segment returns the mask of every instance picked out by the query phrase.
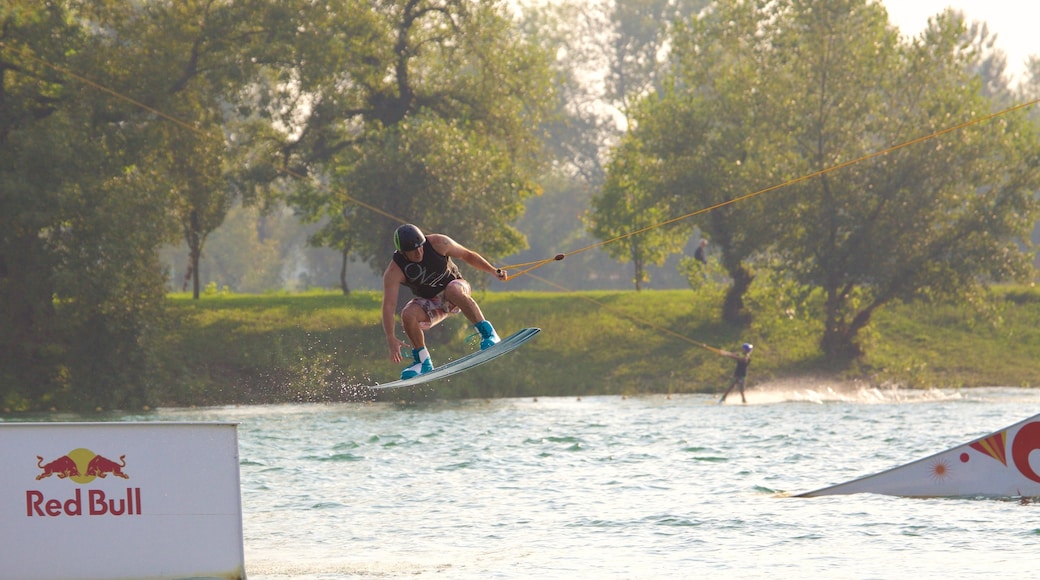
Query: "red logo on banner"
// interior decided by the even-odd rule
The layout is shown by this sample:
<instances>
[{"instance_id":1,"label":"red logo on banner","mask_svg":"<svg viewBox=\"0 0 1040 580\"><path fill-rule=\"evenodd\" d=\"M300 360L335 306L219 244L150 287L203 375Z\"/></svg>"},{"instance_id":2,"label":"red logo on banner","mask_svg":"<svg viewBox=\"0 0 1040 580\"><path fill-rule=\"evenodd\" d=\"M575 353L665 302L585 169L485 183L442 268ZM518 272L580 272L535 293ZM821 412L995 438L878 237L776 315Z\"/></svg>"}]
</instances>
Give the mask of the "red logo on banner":
<instances>
[{"instance_id":1,"label":"red logo on banner","mask_svg":"<svg viewBox=\"0 0 1040 580\"><path fill-rule=\"evenodd\" d=\"M127 487L124 494L120 491L115 498L108 497L103 489L90 489L84 498L81 489L76 488L71 497L49 498L40 490L26 490L26 516L33 517L128 515L141 515L141 489ZM104 479L111 475L125 480L131 477L123 470L126 466L125 455L120 455L118 462L83 448L79 448L47 462L37 454L37 467L43 470L34 478L39 481L53 476L62 480L68 479L78 484L88 484L98 478Z\"/></svg>"}]
</instances>

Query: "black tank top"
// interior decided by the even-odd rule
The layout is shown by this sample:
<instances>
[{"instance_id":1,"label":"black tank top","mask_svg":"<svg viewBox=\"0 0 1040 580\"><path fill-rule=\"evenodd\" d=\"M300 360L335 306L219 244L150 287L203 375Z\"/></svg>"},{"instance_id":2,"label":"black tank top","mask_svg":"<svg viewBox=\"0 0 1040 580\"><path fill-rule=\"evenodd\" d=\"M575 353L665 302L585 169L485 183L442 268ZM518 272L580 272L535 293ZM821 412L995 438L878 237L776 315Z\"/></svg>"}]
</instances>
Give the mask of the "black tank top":
<instances>
[{"instance_id":1,"label":"black tank top","mask_svg":"<svg viewBox=\"0 0 1040 580\"><path fill-rule=\"evenodd\" d=\"M404 285L411 289L415 295L424 298L432 298L442 292L449 282L462 277L457 265L450 258L437 253L428 239L423 245L423 259L419 262L412 262L399 251L394 251L393 260L404 273L405 279Z\"/></svg>"},{"instance_id":2,"label":"black tank top","mask_svg":"<svg viewBox=\"0 0 1040 580\"><path fill-rule=\"evenodd\" d=\"M747 376L747 372L750 361L750 357L746 357L741 359L737 359L736 367L733 376L743 378Z\"/></svg>"}]
</instances>

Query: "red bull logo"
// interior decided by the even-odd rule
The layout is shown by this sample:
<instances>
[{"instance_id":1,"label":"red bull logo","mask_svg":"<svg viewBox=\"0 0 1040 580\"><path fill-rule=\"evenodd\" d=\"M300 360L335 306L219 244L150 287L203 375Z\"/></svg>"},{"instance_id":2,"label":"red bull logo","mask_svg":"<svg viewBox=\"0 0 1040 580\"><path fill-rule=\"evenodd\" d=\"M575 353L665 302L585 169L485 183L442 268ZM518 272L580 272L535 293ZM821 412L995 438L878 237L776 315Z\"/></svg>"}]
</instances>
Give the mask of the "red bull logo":
<instances>
[{"instance_id":1,"label":"red bull logo","mask_svg":"<svg viewBox=\"0 0 1040 580\"><path fill-rule=\"evenodd\" d=\"M45 463L42 456L37 455L37 466L43 471L35 477L39 480L56 475L60 479L69 479L80 484L91 483L96 477L105 478L110 474L125 479L130 478L123 470L126 466L125 455L120 455L118 463L110 459L83 448L77 448L65 455Z\"/></svg>"},{"instance_id":2,"label":"red bull logo","mask_svg":"<svg viewBox=\"0 0 1040 580\"><path fill-rule=\"evenodd\" d=\"M35 478L39 480L56 474L61 479L80 475L77 465L70 457L66 455L52 461L42 466L43 457L37 456L38 461L37 465L44 471L40 474Z\"/></svg>"},{"instance_id":3,"label":"red bull logo","mask_svg":"<svg viewBox=\"0 0 1040 580\"><path fill-rule=\"evenodd\" d=\"M141 488L129 487L115 497L109 497L103 489L91 489L87 491L85 505L82 489L76 487L72 496L63 499L49 498L40 490L26 490L26 517L34 517L124 515L142 515ZM109 475L128 480L130 476L123 470L127 465L124 455L120 455L118 462L81 447L46 463L42 456L37 455L37 467L42 470L36 477L37 481L54 476L62 480L67 479L81 485L91 483L97 478L106 479Z\"/></svg>"}]
</instances>

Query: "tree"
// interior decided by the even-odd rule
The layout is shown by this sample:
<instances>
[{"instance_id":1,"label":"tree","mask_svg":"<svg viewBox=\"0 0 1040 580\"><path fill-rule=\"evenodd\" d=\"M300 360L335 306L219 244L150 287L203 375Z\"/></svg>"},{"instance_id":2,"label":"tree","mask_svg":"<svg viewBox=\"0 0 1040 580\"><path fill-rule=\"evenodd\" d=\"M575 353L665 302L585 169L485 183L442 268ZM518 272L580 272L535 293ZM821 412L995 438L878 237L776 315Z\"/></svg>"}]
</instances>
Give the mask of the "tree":
<instances>
[{"instance_id":1,"label":"tree","mask_svg":"<svg viewBox=\"0 0 1040 580\"><path fill-rule=\"evenodd\" d=\"M645 270L649 264L661 265L669 254L680 251L689 234L685 229L678 233L675 229L656 226L666 219L667 208L655 203L650 193L660 168L655 158L642 154L639 141L626 139L616 151L616 157L608 167L607 180L601 193L592 200L591 223L590 231L601 240L615 240L604 248L614 258L632 261L634 269L633 283L637 292L650 280Z\"/></svg>"},{"instance_id":2,"label":"tree","mask_svg":"<svg viewBox=\"0 0 1040 580\"><path fill-rule=\"evenodd\" d=\"M630 134L648 157L656 161L656 170L642 173L654 183L644 183L645 205L656 206L665 219L674 219L714 207L713 211L683 226L688 233L695 222L720 251L721 262L733 281L723 302L723 318L734 323L749 320L742 299L755 278L747 260L773 243L774 212L759 198L732 205L719 206L766 185L776 176L758 161L772 156L770 88L758 72L760 60L771 50L767 42L756 41L763 26L759 16L762 9L757 3L720 3L694 20L677 25L672 40L673 46L659 92L645 97L630 119ZM678 251L682 246L672 246L667 252ZM627 171L622 165L612 169ZM622 179L637 179L632 174Z\"/></svg>"},{"instance_id":3,"label":"tree","mask_svg":"<svg viewBox=\"0 0 1040 580\"><path fill-rule=\"evenodd\" d=\"M675 76L663 99L649 99L632 132L641 152L660 167L657 171L622 166L617 180L634 179L651 202L677 209L701 209L804 176L813 176L786 188L712 209L700 223L723 249L723 261L739 286L739 266L747 261L777 256L792 279L823 294L821 350L839 361L849 361L863 352L857 338L876 310L893 301L945 297L962 298L989 281L1003 280L1026 271L1028 257L1022 246L1036 213L1037 165L1037 128L1020 112L871 158L867 156L970 120L997 106L974 73L985 53L985 35L967 34L962 19L949 12L934 20L923 36L903 45L880 5L862 0L802 0L721 2L677 33L671 66Z\"/></svg>"},{"instance_id":4,"label":"tree","mask_svg":"<svg viewBox=\"0 0 1040 580\"><path fill-rule=\"evenodd\" d=\"M722 319L741 324L751 320L744 307L744 296L755 278L750 261L770 248L783 224L781 200L759 197L728 203L775 183L782 174L775 165L784 155L777 96L781 91L770 76L761 74L762 64L774 50L765 31L770 30L768 21L763 22L769 4L754 2L721 2L699 17L677 26L661 98L648 97L633 130L651 155L660 160L659 184L651 195L675 217L714 209L693 219L720 253L720 261L732 280L722 305Z\"/></svg>"},{"instance_id":5,"label":"tree","mask_svg":"<svg viewBox=\"0 0 1040 580\"><path fill-rule=\"evenodd\" d=\"M152 366L151 349L162 321L162 278L154 251L167 234L163 195L149 166L139 164L147 147L144 130L146 113L110 98L98 85L131 91L123 74L128 66L115 35L102 33L102 24L113 24L125 11L109 3L15 2L0 9L0 255L4 264L0 286L0 409L23 410L56 407L136 406L148 402L152 394L147 377Z\"/></svg>"},{"instance_id":6,"label":"tree","mask_svg":"<svg viewBox=\"0 0 1040 580\"><path fill-rule=\"evenodd\" d=\"M308 223L322 222L321 226L308 240L308 244L315 247L326 247L336 250L340 256L340 267L339 280L340 288L344 295L349 295L350 291L349 280L347 275L349 262L356 243L355 239L360 233L357 229L351 228L349 224L358 222L357 212L366 210L353 204L347 199L339 199L332 203L323 195L312 192L308 194L299 194L295 196L301 214ZM329 212L339 208L340 214L329 214Z\"/></svg>"},{"instance_id":7,"label":"tree","mask_svg":"<svg viewBox=\"0 0 1040 580\"><path fill-rule=\"evenodd\" d=\"M670 42L671 23L700 11L709 2L698 0L619 0L598 2L562 2L554 7L539 28L559 55L567 100L560 105L562 121L552 126L555 145L585 181L585 186L600 191L592 200L593 210L586 221L586 227L593 235L611 238L639 229L637 224L648 225L657 211L648 199L636 200L646 193L632 179L611 182L604 169L608 148L618 144L623 131L631 127L636 103L645 96L659 92L661 76L660 57ZM646 266L662 264L669 253L655 247L645 234L622 237L619 248L605 247L610 256L633 263L633 282L638 290L650 279ZM685 242L676 238L676 231L666 237L671 247L682 248ZM606 162L628 166L635 161L615 159Z\"/></svg>"},{"instance_id":8,"label":"tree","mask_svg":"<svg viewBox=\"0 0 1040 580\"><path fill-rule=\"evenodd\" d=\"M825 325L820 345L825 353L844 361L863 353L857 338L876 310L893 301L926 298L961 298L987 282L1025 273L1028 260L1020 245L1036 217L1034 193L1040 185L1036 126L1027 123L1022 114L1012 114L825 174L797 186L790 200L798 222L781 241L792 271L800 281L823 290ZM785 31L779 38L789 50L782 69L789 79L800 79L800 86L790 88L789 129L798 164L807 174L970 120L991 108L977 77L970 75L975 50L964 38L964 20L949 11L933 21L922 36L901 47L880 6L859 0L824 2L792 0L784 13Z\"/></svg>"},{"instance_id":9,"label":"tree","mask_svg":"<svg viewBox=\"0 0 1040 580\"><path fill-rule=\"evenodd\" d=\"M170 204L188 251L188 265L183 282L185 289L191 281L193 298L197 300L200 295L200 266L206 241L210 234L223 224L234 201L234 193L222 171L222 144L204 137L200 142L198 135L189 134L175 127L163 140L172 154L166 159L165 175L168 186Z\"/></svg>"},{"instance_id":10,"label":"tree","mask_svg":"<svg viewBox=\"0 0 1040 580\"><path fill-rule=\"evenodd\" d=\"M1027 65L1026 78L1021 82L1016 91L1018 102L1028 102L1033 100L1040 99L1040 56L1031 56L1028 61ZM1033 106L1031 111L1031 115L1034 120L1040 118L1040 112L1038 112L1038 107Z\"/></svg>"},{"instance_id":11,"label":"tree","mask_svg":"<svg viewBox=\"0 0 1040 580\"><path fill-rule=\"evenodd\" d=\"M287 21L258 58L272 80L260 88L256 99L272 122L251 138L254 147L279 153L279 172L307 180L290 198L306 219L329 219L328 227L347 236L335 246L355 252L377 269L384 268L392 231L399 221L412 221L427 230L451 229L465 244L479 245L483 254L504 255L522 246L524 238L509 225L522 211L522 199L539 191L534 181L545 159L535 130L547 113L546 97L552 95L547 55L520 35L502 3L453 0L401 0L379 3L350 1L333 10L305 1L284 9ZM331 241L327 235L315 240Z\"/></svg>"},{"instance_id":12,"label":"tree","mask_svg":"<svg viewBox=\"0 0 1040 580\"><path fill-rule=\"evenodd\" d=\"M645 96L657 93L662 89L662 78L666 69L662 67L661 57L671 41L673 23L683 21L697 14L710 3L703 0L617 0L607 3L607 26L600 28L611 31L605 38L605 57L607 64L605 95L608 101L617 105L625 117L629 119L636 103Z\"/></svg>"},{"instance_id":13,"label":"tree","mask_svg":"<svg viewBox=\"0 0 1040 580\"><path fill-rule=\"evenodd\" d=\"M214 2L210 0L186 0L174 3L152 3L131 12L137 14L115 29L125 44L124 51L130 61L127 72L144 81L134 96L165 115L163 122L151 123L149 143L156 147L148 163L160 171L159 175L169 194L170 208L188 250L188 266L184 284L192 283L193 298L198 299L200 292L200 263L208 236L223 223L237 197L250 204L255 198L240 175L248 170L231 169L238 160L232 157L229 147L238 129L241 113L231 105L256 70L249 57L254 37L263 30L263 4Z\"/></svg>"},{"instance_id":14,"label":"tree","mask_svg":"<svg viewBox=\"0 0 1040 580\"><path fill-rule=\"evenodd\" d=\"M541 9L528 12L528 27L558 55L559 74L563 78L566 112L580 134L563 141L573 145L571 157L580 162L581 173L596 187L602 182L603 171L591 171L587 163L601 158L608 147L616 143L625 130L636 104L641 98L661 90L662 58L671 41L672 23L687 19L711 4L706 0L604 0L593 2L572 0L555 3Z\"/></svg>"}]
</instances>

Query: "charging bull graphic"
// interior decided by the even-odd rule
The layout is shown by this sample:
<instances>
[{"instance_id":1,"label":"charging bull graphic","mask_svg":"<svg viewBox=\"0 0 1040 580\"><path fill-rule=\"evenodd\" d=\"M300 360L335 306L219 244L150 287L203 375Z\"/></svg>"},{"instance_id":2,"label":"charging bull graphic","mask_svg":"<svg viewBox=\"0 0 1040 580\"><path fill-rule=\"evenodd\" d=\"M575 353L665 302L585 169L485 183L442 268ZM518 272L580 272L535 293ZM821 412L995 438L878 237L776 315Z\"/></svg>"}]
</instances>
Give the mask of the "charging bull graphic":
<instances>
[{"instance_id":1,"label":"charging bull graphic","mask_svg":"<svg viewBox=\"0 0 1040 580\"><path fill-rule=\"evenodd\" d=\"M104 478L109 474L125 479L129 479L128 475L122 472L122 468L126 467L125 455L120 456L120 463L118 464L111 460L100 455L96 455L89 463L87 468L86 475Z\"/></svg>"},{"instance_id":2,"label":"charging bull graphic","mask_svg":"<svg viewBox=\"0 0 1040 580\"><path fill-rule=\"evenodd\" d=\"M42 463L44 458L37 455L38 465L44 471L35 477L37 481L56 474L60 479L65 479L71 477L81 475L74 460L67 455L64 455L44 465Z\"/></svg>"},{"instance_id":3,"label":"charging bull graphic","mask_svg":"<svg viewBox=\"0 0 1040 580\"><path fill-rule=\"evenodd\" d=\"M45 464L42 456L37 455L37 466L43 471L36 476L37 481L54 475L61 479L70 479L75 482L81 484L89 483L96 478L105 478L110 475L124 479L129 479L129 475L123 470L126 466L125 454L119 456L119 461L117 462L84 448L78 448Z\"/></svg>"}]
</instances>

